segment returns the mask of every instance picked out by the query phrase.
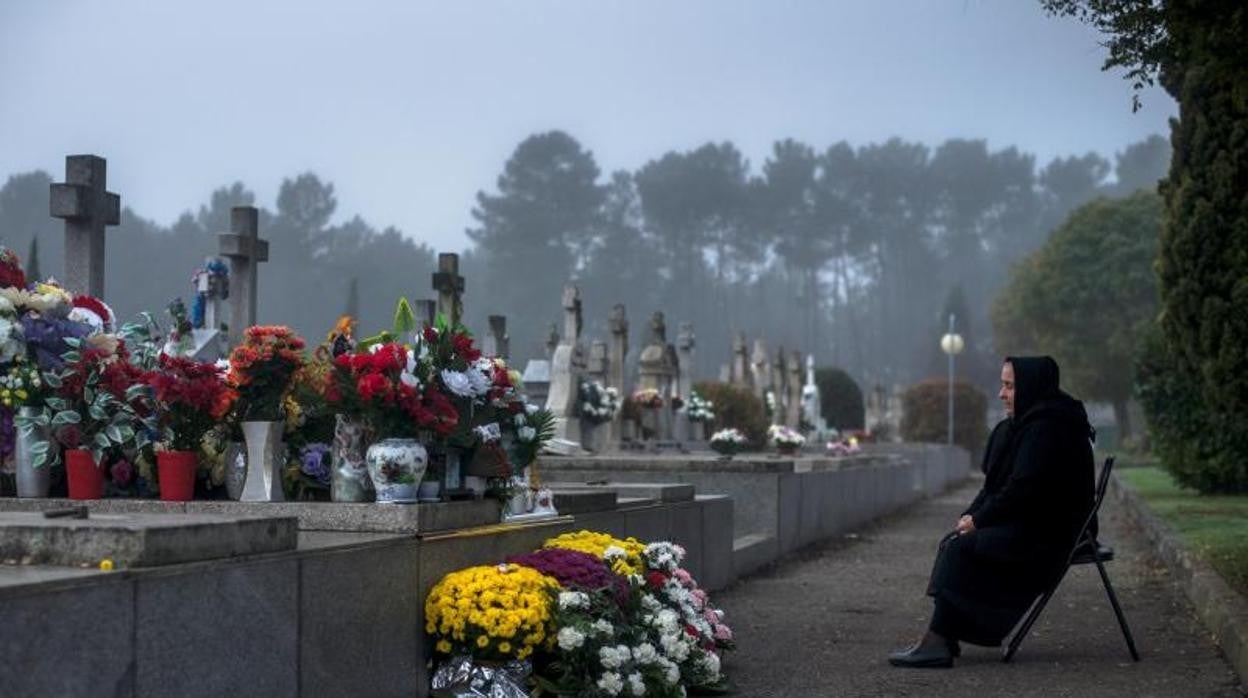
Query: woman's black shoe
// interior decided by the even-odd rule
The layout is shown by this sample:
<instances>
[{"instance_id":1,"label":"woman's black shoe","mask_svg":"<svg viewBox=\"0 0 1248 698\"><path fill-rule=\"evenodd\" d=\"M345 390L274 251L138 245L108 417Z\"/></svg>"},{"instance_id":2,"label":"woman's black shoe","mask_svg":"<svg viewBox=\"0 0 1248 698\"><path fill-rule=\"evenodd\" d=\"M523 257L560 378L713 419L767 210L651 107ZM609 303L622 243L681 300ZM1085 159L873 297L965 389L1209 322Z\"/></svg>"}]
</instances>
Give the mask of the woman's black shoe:
<instances>
[{"instance_id":1,"label":"woman's black shoe","mask_svg":"<svg viewBox=\"0 0 1248 698\"><path fill-rule=\"evenodd\" d=\"M891 665L900 667L919 668L952 668L954 656L948 643L942 641L934 643L918 643L907 650L890 653L888 660Z\"/></svg>"}]
</instances>

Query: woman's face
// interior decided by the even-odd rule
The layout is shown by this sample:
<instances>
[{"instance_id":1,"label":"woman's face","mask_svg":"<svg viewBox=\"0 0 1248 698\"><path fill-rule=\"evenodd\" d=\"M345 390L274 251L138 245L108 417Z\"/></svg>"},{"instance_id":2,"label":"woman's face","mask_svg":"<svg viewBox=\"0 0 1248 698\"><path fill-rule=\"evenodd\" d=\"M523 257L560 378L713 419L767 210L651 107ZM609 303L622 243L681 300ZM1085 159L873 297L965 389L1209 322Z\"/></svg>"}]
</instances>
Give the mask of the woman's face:
<instances>
[{"instance_id":1,"label":"woman's face","mask_svg":"<svg viewBox=\"0 0 1248 698\"><path fill-rule=\"evenodd\" d=\"M1001 372L1001 387L998 395L1002 402L1007 416L1014 417L1015 389L1015 379L1013 365L1009 362L1005 362L1002 367Z\"/></svg>"}]
</instances>

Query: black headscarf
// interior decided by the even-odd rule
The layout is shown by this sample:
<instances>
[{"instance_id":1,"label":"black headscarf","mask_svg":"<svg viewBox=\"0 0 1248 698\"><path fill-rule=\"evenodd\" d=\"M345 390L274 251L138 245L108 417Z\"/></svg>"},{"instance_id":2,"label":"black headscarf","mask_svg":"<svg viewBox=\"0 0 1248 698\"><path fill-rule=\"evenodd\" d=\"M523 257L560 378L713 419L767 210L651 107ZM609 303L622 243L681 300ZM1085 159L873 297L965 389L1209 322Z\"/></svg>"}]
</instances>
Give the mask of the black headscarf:
<instances>
[{"instance_id":1,"label":"black headscarf","mask_svg":"<svg viewBox=\"0 0 1248 698\"><path fill-rule=\"evenodd\" d=\"M1027 413L1040 406L1052 403L1063 395L1059 387L1060 371L1056 362L1049 356L1027 357L1005 357L1005 363L1012 364L1015 379L1014 413L995 428L986 447L981 469L986 474L1010 454L1013 435Z\"/></svg>"}]
</instances>

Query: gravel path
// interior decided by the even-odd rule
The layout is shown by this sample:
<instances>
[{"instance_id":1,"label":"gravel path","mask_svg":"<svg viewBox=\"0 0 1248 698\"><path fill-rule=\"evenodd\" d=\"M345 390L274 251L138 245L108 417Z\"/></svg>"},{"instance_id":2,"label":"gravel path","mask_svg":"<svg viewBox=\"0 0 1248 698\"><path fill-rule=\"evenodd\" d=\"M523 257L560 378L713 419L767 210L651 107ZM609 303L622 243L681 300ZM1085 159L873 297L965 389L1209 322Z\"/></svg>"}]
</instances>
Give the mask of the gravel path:
<instances>
[{"instance_id":1,"label":"gravel path","mask_svg":"<svg viewBox=\"0 0 1248 698\"><path fill-rule=\"evenodd\" d=\"M978 490L979 480L900 514L877 522L858 533L808 549L715 595L738 639L738 650L729 654L724 665L742 696L1067 696L1244 696L1243 688L1165 570L1152 561L1140 537L1107 501L1102 517L1102 541L1115 547L1119 557L1106 566L1143 657L1141 663L1132 663L1094 566L1073 568L1009 666L1001 663L999 649L964 646L964 654L953 670L894 669L885 662L888 651L908 645L924 631L933 606L923 593L938 539Z\"/></svg>"}]
</instances>

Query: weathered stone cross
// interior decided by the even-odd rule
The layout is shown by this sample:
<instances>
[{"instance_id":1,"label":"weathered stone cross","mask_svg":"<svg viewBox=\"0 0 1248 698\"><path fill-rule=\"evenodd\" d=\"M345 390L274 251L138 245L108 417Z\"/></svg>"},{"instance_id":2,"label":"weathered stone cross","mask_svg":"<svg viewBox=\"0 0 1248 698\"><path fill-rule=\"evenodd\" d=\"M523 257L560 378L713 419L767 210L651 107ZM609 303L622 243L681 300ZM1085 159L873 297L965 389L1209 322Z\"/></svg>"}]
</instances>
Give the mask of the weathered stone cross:
<instances>
[{"instance_id":1,"label":"weathered stone cross","mask_svg":"<svg viewBox=\"0 0 1248 698\"><path fill-rule=\"evenodd\" d=\"M120 224L120 199L117 194L106 191L106 159L93 155L73 155L66 158L66 182L50 186L50 215L65 220L64 277L62 281L70 291L103 298L105 287L105 227Z\"/></svg>"},{"instance_id":2,"label":"weathered stone cross","mask_svg":"<svg viewBox=\"0 0 1248 698\"><path fill-rule=\"evenodd\" d=\"M464 277L459 275L458 260L458 255L454 253L441 253L438 257L438 271L432 274L432 286L438 293L438 312L444 315L451 327L459 325L462 314L462 301L461 296L465 288Z\"/></svg>"},{"instance_id":3,"label":"weathered stone cross","mask_svg":"<svg viewBox=\"0 0 1248 698\"><path fill-rule=\"evenodd\" d=\"M245 206L231 208L231 231L219 235L220 254L229 259L231 291L229 300L231 309L229 328L229 336L232 346L240 343L245 330L256 323L257 307L258 263L269 261L269 242L258 237L258 208Z\"/></svg>"}]
</instances>

